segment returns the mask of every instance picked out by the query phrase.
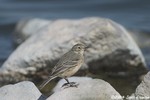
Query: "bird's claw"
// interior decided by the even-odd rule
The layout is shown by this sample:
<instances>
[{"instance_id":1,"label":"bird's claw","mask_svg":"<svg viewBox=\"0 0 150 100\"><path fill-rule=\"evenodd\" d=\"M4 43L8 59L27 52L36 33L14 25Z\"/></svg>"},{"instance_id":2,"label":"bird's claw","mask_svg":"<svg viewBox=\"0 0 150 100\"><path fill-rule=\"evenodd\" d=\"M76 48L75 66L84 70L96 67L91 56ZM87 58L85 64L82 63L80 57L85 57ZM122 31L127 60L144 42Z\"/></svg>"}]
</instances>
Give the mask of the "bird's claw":
<instances>
[{"instance_id":1,"label":"bird's claw","mask_svg":"<svg viewBox=\"0 0 150 100\"><path fill-rule=\"evenodd\" d=\"M79 84L75 82L70 82L70 87L76 87L77 88Z\"/></svg>"},{"instance_id":2,"label":"bird's claw","mask_svg":"<svg viewBox=\"0 0 150 100\"><path fill-rule=\"evenodd\" d=\"M79 84L75 82L69 82L71 83L66 83L61 86L63 87L67 87L65 88L70 87L76 87L77 88Z\"/></svg>"}]
</instances>

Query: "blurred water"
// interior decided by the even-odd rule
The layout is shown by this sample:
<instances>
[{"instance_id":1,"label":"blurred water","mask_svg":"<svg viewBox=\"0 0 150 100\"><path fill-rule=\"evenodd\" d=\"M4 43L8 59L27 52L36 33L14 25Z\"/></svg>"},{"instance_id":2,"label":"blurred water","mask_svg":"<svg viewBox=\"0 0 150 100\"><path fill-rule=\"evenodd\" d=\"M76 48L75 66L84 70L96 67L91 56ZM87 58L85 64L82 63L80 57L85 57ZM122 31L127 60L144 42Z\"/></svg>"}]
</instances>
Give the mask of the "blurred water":
<instances>
[{"instance_id":1,"label":"blurred water","mask_svg":"<svg viewBox=\"0 0 150 100\"><path fill-rule=\"evenodd\" d=\"M93 16L97 16L109 18L123 25L128 28L136 30L141 30L150 32L150 0L0 0L0 64L5 60L12 51L12 47L11 34L14 28L15 23L19 20L23 18L32 17L44 18L48 19L69 18L73 19L76 18L88 17Z\"/></svg>"}]
</instances>

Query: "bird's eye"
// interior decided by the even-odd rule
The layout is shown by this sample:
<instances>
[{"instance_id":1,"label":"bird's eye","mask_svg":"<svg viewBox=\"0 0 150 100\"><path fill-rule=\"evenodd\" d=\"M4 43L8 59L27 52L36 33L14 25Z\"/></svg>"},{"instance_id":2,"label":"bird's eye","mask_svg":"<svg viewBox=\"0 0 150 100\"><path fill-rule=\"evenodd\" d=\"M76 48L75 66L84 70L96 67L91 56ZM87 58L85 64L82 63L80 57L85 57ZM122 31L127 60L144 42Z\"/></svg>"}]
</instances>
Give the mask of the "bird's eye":
<instances>
[{"instance_id":1,"label":"bird's eye","mask_svg":"<svg viewBox=\"0 0 150 100\"><path fill-rule=\"evenodd\" d=\"M81 47L78 47L78 49L81 49Z\"/></svg>"}]
</instances>

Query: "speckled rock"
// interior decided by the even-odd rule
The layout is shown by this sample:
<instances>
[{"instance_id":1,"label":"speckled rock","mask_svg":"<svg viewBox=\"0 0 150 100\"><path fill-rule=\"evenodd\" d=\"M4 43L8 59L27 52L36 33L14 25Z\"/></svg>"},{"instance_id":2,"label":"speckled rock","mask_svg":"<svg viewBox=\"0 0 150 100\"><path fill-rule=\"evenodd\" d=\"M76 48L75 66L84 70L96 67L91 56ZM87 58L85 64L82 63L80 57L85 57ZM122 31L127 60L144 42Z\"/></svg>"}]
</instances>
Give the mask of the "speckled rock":
<instances>
[{"instance_id":1,"label":"speckled rock","mask_svg":"<svg viewBox=\"0 0 150 100\"><path fill-rule=\"evenodd\" d=\"M33 83L28 81L23 81L25 82L21 82L13 85L7 85L0 88L0 100L42 100L42 94L40 92Z\"/></svg>"},{"instance_id":2,"label":"speckled rock","mask_svg":"<svg viewBox=\"0 0 150 100\"><path fill-rule=\"evenodd\" d=\"M142 54L140 50L132 38L129 34L127 30L120 25L109 19L92 17L93 18L85 18L77 20L58 20L54 21L50 24L44 25L44 27L40 26L39 31L36 31L36 35L34 29L36 26L28 24L31 22L26 23L28 27L22 27L20 31L24 32L21 30L26 30L25 32L28 32L33 35L31 36L24 42L13 52L5 62L0 69L0 76L6 74L12 78L16 77L12 77L19 73L21 75L25 75L34 74L42 69L52 68L56 63L55 61L58 59L66 52L75 44L79 42L85 43L89 48L85 53L85 65L89 65L85 68L89 68L89 71L94 72L104 69L106 71L108 70L112 72L123 71L127 71L136 72L137 74L142 73L131 69L138 69L138 71L145 71L145 67L146 67L144 59ZM0 80L4 80L2 78L1 76ZM34 23L38 23L37 19L36 22ZM41 21L39 19L39 24ZM99 74L99 72L96 73Z\"/></svg>"},{"instance_id":3,"label":"speckled rock","mask_svg":"<svg viewBox=\"0 0 150 100\"><path fill-rule=\"evenodd\" d=\"M143 81L141 83L136 89L135 94L130 97L134 98L132 97L139 98L139 100L142 100L143 97L143 100L150 100L150 72L148 72L144 77Z\"/></svg>"},{"instance_id":4,"label":"speckled rock","mask_svg":"<svg viewBox=\"0 0 150 100\"><path fill-rule=\"evenodd\" d=\"M121 95L108 83L102 80L98 79L84 78L83 76L82 78L78 77L73 77L75 78L70 78L70 80L74 80L79 84L77 88L75 87L71 87L58 89L58 87L62 86L63 81L58 84L57 89L55 87L54 91L55 91L51 96L46 99L47 100L122 100Z\"/></svg>"}]
</instances>

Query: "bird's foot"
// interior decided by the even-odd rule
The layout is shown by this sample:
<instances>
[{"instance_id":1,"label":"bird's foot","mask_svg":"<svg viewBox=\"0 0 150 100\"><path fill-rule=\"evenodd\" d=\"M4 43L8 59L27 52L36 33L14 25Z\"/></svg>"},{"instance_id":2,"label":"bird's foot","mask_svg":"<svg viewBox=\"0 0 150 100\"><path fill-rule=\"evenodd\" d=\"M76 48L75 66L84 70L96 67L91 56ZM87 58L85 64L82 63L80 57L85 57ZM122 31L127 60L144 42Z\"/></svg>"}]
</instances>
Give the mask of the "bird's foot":
<instances>
[{"instance_id":1,"label":"bird's foot","mask_svg":"<svg viewBox=\"0 0 150 100\"><path fill-rule=\"evenodd\" d=\"M64 83L62 86L62 87L67 86L68 88L69 83Z\"/></svg>"},{"instance_id":2,"label":"bird's foot","mask_svg":"<svg viewBox=\"0 0 150 100\"><path fill-rule=\"evenodd\" d=\"M77 88L79 84L75 82L70 82L70 87L76 87Z\"/></svg>"},{"instance_id":3,"label":"bird's foot","mask_svg":"<svg viewBox=\"0 0 150 100\"><path fill-rule=\"evenodd\" d=\"M77 88L79 84L75 82L69 82L71 83L66 83L61 86L63 87L67 87L65 88L70 87L76 87Z\"/></svg>"}]
</instances>

